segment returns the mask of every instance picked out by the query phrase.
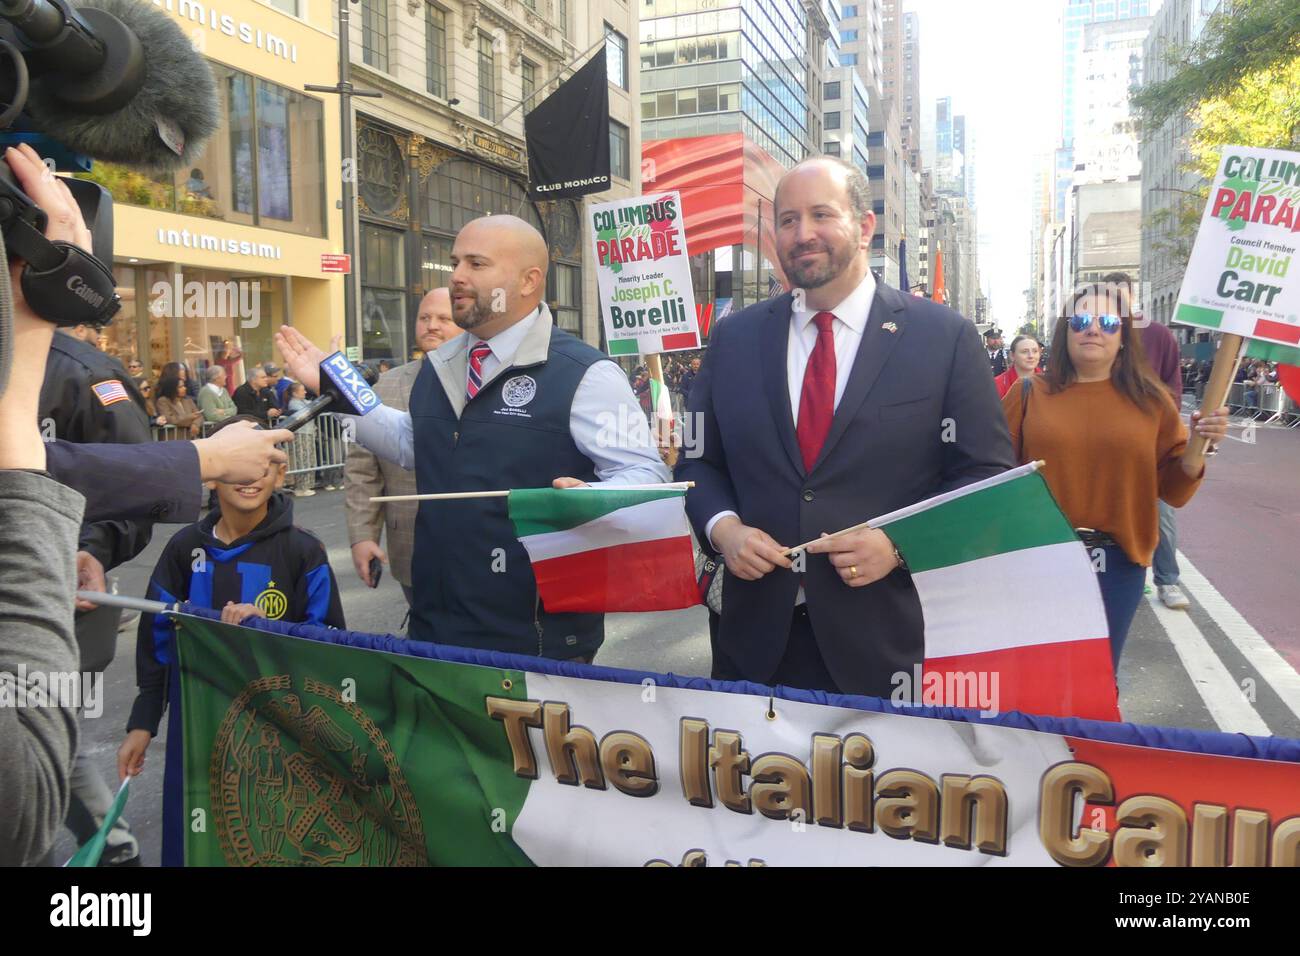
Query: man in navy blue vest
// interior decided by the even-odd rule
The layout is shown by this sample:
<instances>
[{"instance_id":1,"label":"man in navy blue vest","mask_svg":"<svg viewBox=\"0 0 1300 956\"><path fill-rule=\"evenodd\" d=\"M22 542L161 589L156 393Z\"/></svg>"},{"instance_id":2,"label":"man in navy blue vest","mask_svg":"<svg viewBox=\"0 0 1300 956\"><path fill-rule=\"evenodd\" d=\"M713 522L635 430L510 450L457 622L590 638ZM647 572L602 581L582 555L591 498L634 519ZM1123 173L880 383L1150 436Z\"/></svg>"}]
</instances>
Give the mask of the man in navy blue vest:
<instances>
[{"instance_id":1,"label":"man in navy blue vest","mask_svg":"<svg viewBox=\"0 0 1300 956\"><path fill-rule=\"evenodd\" d=\"M377 456L415 470L420 494L553 486L570 487L584 483L645 484L671 480L623 371L603 353L556 327L542 298L550 259L544 239L533 227L515 216L499 215L473 220L459 232L452 251L451 297L454 320L465 332L428 355L412 389L409 413L381 406L357 421L356 439ZM590 660L603 641L603 614L550 614L541 606L528 557L513 531L503 497L420 502L412 564L413 601L409 635L413 639L564 659ZM276 336L290 370L311 389L317 383L322 352L288 326Z\"/></svg>"},{"instance_id":2,"label":"man in navy blue vest","mask_svg":"<svg viewBox=\"0 0 1300 956\"><path fill-rule=\"evenodd\" d=\"M794 293L752 306L718 324L688 402L700 454L678 463L677 478L696 482L685 504L697 536L726 557L713 676L856 694L890 696L895 673L908 673L924 659L924 627L917 591L886 533L873 529L812 543L800 567L784 556L785 550L1013 467L1013 456L1007 428L975 326L948 308L877 284L869 268L875 222L867 179L852 165L823 156L800 164L783 176L774 195L776 248Z\"/></svg>"}]
</instances>

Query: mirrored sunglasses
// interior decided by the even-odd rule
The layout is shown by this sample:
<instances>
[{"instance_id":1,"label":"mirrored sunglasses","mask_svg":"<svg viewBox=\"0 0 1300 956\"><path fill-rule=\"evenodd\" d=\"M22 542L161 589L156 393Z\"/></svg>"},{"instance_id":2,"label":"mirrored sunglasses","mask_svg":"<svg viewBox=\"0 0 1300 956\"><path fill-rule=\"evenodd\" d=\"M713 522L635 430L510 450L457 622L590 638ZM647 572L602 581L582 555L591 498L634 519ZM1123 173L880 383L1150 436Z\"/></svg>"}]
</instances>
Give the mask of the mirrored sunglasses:
<instances>
[{"instance_id":1,"label":"mirrored sunglasses","mask_svg":"<svg viewBox=\"0 0 1300 956\"><path fill-rule=\"evenodd\" d=\"M1086 331L1092 326L1094 319L1098 320L1100 330L1107 334L1113 334L1119 331L1123 325L1119 315L1107 314L1096 316L1090 313L1077 313L1070 318L1069 323L1071 330L1077 333L1082 333Z\"/></svg>"}]
</instances>

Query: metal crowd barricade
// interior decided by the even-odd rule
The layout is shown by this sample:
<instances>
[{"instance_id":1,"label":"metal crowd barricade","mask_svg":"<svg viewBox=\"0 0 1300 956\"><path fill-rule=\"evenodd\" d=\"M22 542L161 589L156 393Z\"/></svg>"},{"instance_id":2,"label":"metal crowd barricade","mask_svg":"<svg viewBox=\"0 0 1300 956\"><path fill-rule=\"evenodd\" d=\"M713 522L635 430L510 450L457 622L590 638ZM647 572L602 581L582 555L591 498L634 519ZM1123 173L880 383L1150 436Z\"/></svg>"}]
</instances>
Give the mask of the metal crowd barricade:
<instances>
[{"instance_id":1,"label":"metal crowd barricade","mask_svg":"<svg viewBox=\"0 0 1300 956\"><path fill-rule=\"evenodd\" d=\"M316 417L309 428L298 433L294 442L286 446L290 465L287 475L301 475L311 473L337 473L326 475L327 483L342 484L342 469L347 455L347 445L351 432L345 418L326 412ZM189 429L171 425L151 427L154 440L186 440L190 438ZM203 421L199 437L208 437L219 424Z\"/></svg>"},{"instance_id":2,"label":"metal crowd barricade","mask_svg":"<svg viewBox=\"0 0 1300 956\"><path fill-rule=\"evenodd\" d=\"M324 473L327 484L342 485L342 471L347 452L347 444L351 434L350 420L331 413L325 413L316 417L306 429L299 430L294 441L287 447L290 457L289 476Z\"/></svg>"},{"instance_id":3,"label":"metal crowd barricade","mask_svg":"<svg viewBox=\"0 0 1300 956\"><path fill-rule=\"evenodd\" d=\"M1227 405L1233 414L1248 417L1262 424L1267 424L1278 421L1291 427L1296 427L1296 417L1295 403L1291 402L1282 387L1276 384L1265 384L1258 389L1257 399L1253 402L1248 401L1246 383L1235 383L1231 386Z\"/></svg>"}]
</instances>

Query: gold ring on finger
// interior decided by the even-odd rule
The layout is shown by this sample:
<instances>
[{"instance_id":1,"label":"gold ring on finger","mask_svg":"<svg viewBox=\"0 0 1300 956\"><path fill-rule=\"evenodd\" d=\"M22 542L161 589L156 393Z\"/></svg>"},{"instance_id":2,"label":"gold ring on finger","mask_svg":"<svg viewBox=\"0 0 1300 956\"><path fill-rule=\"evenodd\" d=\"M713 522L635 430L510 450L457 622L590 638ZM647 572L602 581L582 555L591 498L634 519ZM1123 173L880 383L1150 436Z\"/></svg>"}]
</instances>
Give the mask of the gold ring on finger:
<instances>
[{"instance_id":1,"label":"gold ring on finger","mask_svg":"<svg viewBox=\"0 0 1300 956\"><path fill-rule=\"evenodd\" d=\"M852 565L849 569L850 573L850 579L855 579L858 575L858 570L856 565Z\"/></svg>"}]
</instances>

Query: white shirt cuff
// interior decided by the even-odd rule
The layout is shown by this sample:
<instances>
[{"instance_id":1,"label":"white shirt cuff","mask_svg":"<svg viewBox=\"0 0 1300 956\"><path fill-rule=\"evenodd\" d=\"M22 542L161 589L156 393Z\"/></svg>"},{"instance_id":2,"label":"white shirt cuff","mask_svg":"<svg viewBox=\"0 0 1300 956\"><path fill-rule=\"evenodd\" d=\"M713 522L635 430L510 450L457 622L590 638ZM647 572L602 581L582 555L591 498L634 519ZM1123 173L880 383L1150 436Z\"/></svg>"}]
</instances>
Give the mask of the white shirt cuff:
<instances>
[{"instance_id":1,"label":"white shirt cuff","mask_svg":"<svg viewBox=\"0 0 1300 956\"><path fill-rule=\"evenodd\" d=\"M705 527L705 535L708 540L708 544L715 552L719 550L712 540L712 530L718 521L727 516L733 516L739 518L738 513L728 510L719 513L711 518L707 523Z\"/></svg>"}]
</instances>

